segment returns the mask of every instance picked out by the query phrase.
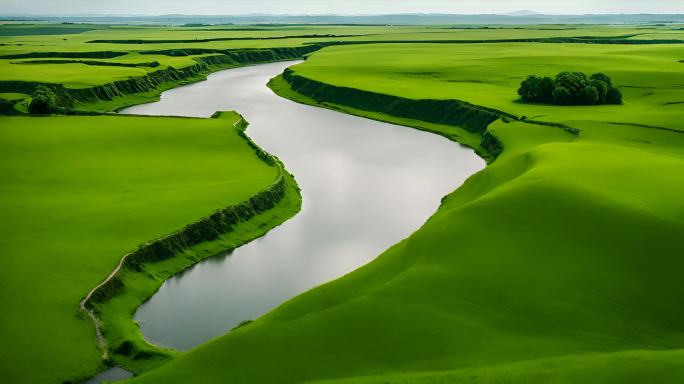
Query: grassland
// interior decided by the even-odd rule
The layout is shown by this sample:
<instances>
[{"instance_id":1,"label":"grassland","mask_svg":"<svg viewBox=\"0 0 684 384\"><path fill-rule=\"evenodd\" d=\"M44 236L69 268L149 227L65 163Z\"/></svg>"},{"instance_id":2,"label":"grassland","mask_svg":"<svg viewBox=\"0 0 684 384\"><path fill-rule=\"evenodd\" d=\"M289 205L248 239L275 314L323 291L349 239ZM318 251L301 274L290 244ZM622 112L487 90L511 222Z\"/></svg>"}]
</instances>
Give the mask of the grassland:
<instances>
[{"instance_id":1,"label":"grassland","mask_svg":"<svg viewBox=\"0 0 684 384\"><path fill-rule=\"evenodd\" d=\"M3 59L1 56L35 53L65 52L86 54L94 52L118 52L128 54L110 61L117 62L149 61L156 60L163 66L183 67L194 63L193 57L154 57L140 52L179 49L199 49L212 50L269 48L301 46L309 44L332 42L415 41L435 40L440 41L456 41L562 37L607 37L620 36L636 39L645 34L648 39L684 39L684 32L672 26L643 30L632 26L618 27L584 26L567 29L541 29L537 27L516 29L505 28L479 29L456 29L440 27L392 26L292 26L249 28L218 26L197 28L167 27L113 27L93 26L92 30L82 26L77 26L82 32L68 35L9 35L10 31L0 36L0 81L14 80L59 82L71 87L81 87L100 84L144 74L146 70L141 68L93 67L86 68L78 64L44 64L36 67L32 64L22 64L23 59ZM15 29L21 31L31 30L29 25L5 25L2 30ZM34 25L35 30L53 29L58 30L58 26ZM113 43L127 41L145 42L135 44ZM71 25L63 25L65 29L75 27ZM107 41L103 43L93 43L96 41Z\"/></svg>"},{"instance_id":2,"label":"grassland","mask_svg":"<svg viewBox=\"0 0 684 384\"><path fill-rule=\"evenodd\" d=\"M604 45L556 44L551 47L544 43L508 43L504 44L467 44L448 49L438 44L377 44L366 46L351 46L331 47L310 58L305 64L291 68L299 75L336 86L355 88L416 99L457 99L527 117L556 122L563 122L571 119L655 125L683 129L684 108L674 103L684 100L684 72L680 60L681 46L659 45ZM572 108L521 103L516 91L521 81L530 74L550 76L564 70L585 72L602 71L610 76L620 85L625 97L625 106L579 107Z\"/></svg>"},{"instance_id":3,"label":"grassland","mask_svg":"<svg viewBox=\"0 0 684 384\"><path fill-rule=\"evenodd\" d=\"M467 129L392 116L358 107L358 100L344 102L351 89L394 95L411 100L457 99L546 122L560 123L580 131L507 119L494 122L485 131L503 144L503 150L490 165L445 199L439 210L422 228L368 265L344 277L295 298L247 326L202 346L131 382L160 383L172 381L288 383L310 382L371 383L549 383L603 382L608 383L677 382L684 380L683 350L681 258L684 228L684 140L681 105L671 103L684 97L684 85L677 50L665 45L641 46L498 43L466 45L399 44L329 47L312 55L307 62L291 68L296 75L313 80L305 94L294 94L282 77L271 84L278 93L295 100L388 121L401 121L479 146ZM529 73L550 74L562 70L603 71L614 77L625 93L625 106L560 107L519 103L515 90L520 80Z\"/></svg>"},{"instance_id":4,"label":"grassland","mask_svg":"<svg viewBox=\"0 0 684 384\"><path fill-rule=\"evenodd\" d=\"M251 62L198 65L203 60L245 50L271 50L259 60L282 59L273 49L336 43L355 44L326 47L292 70L295 75L324 84L309 95L294 92L282 77L271 84L279 94L303 102L432 131L476 148L493 163L445 199L439 211L420 230L360 270L300 296L245 327L181 355L145 344L129 315L167 277L197 260L251 239L299 209L294 189L276 210L238 227L233 234L123 277L127 292L97 307L111 349L131 339L136 355L114 355L115 361L139 373L158 367L134 382L419 382L675 382L684 380L680 261L684 224L684 134L684 66L679 44L561 44L535 41L472 43L481 40L594 38L655 41L684 39L677 26L602 26L487 28L356 26L201 27L13 26L0 29L0 97L23 109L36 82L62 87L81 97L70 107L82 111L106 111L156 98L161 90L200 79L210 71ZM150 240L169 233L221 207L243 201L273 182L278 170L261 163L225 120L93 116L89 117L0 117L1 157L0 210L7 225L0 228L4 267L0 277L0 299L6 311L0 325L4 343L0 355L1 376L36 383L81 378L102 367L90 322L77 311L79 299L106 276L123 254ZM514 90L527 74L550 75L562 70L608 73L623 90L625 106L563 107L520 103ZM484 131L364 109L360 102L349 105L345 89L400 97L409 103L430 100L461 100L516 117L491 123ZM114 84L186 69L187 76L162 76L147 86L101 98ZM527 123L530 119L567 125L579 131ZM482 141L484 134L500 145L496 153ZM90 60L114 65L53 61ZM332 92L339 96L334 102L319 100Z\"/></svg>"},{"instance_id":5,"label":"grassland","mask_svg":"<svg viewBox=\"0 0 684 384\"><path fill-rule=\"evenodd\" d=\"M681 154L682 134L670 132L617 126L595 126L576 139L564 131L551 127L514 123L497 123L491 128L507 146L499 159L446 199L442 207L423 228L367 266L339 280L294 299L248 326L202 347L132 382L155 383L176 381L286 383L376 375L346 382L397 382L598 382L615 383L651 381L676 382L681 380L682 313L678 310L682 285L679 277L682 222L682 179L678 172L684 161Z\"/></svg>"},{"instance_id":6,"label":"grassland","mask_svg":"<svg viewBox=\"0 0 684 384\"><path fill-rule=\"evenodd\" d=\"M61 382L93 374L102 365L90 320L78 310L78 302L112 270L119 258L148 241L170 233L220 208L243 202L272 183L278 175L277 169L262 162L232 127L237 118L203 119L101 116L77 117L2 117L0 122L1 174L0 201L4 224L0 230L3 258L0 292L4 314L1 321L3 347L0 354L2 376L11 382ZM293 205L284 205L267 217L243 225L234 234L176 260L161 263L144 272L150 277L173 273L188 263L261 234L270 226L291 216ZM163 281L158 278L145 282L147 290L153 289ZM135 291L127 300L135 300ZM126 284L131 289L137 289L134 284Z\"/></svg>"}]
</instances>

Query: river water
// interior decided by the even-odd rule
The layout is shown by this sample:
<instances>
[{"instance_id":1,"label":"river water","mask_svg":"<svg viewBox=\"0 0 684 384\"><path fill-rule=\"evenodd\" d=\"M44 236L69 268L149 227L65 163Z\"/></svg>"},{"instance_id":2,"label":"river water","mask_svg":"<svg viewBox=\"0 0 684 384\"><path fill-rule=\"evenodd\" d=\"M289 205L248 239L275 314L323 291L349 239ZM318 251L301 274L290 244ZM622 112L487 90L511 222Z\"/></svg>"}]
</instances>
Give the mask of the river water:
<instances>
[{"instance_id":1,"label":"river water","mask_svg":"<svg viewBox=\"0 0 684 384\"><path fill-rule=\"evenodd\" d=\"M135 316L145 337L155 344L186 350L212 338L226 333L242 321L258 317L299 293L348 273L372 260L390 246L405 238L421 226L438 207L442 197L462 184L466 178L486 165L473 151L434 134L299 104L276 96L266 85L269 79L279 74L294 62L282 62L221 71L210 75L208 80L164 92L160 101L124 109L121 113L133 114L208 117L216 111L237 110L251 123L246 133L267 151L279 157L294 175L302 190L303 208L295 217L262 237L227 254L208 259L168 280L150 300L139 308Z\"/></svg>"}]
</instances>

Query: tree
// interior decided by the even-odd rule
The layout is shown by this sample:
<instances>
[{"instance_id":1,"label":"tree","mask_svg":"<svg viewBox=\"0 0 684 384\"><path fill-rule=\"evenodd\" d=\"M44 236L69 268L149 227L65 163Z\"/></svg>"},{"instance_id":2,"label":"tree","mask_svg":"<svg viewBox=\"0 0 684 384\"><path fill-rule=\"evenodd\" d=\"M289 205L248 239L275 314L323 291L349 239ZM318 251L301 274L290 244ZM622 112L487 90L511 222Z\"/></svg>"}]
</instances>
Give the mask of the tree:
<instances>
[{"instance_id":1,"label":"tree","mask_svg":"<svg viewBox=\"0 0 684 384\"><path fill-rule=\"evenodd\" d=\"M559 93L563 96L562 100L557 100L563 104L582 104L584 98L583 93L583 89L587 87L589 83L588 79L584 73L578 72L561 72L556 77L554 83L556 88L563 88L567 90L567 95L566 92Z\"/></svg>"},{"instance_id":2,"label":"tree","mask_svg":"<svg viewBox=\"0 0 684 384\"><path fill-rule=\"evenodd\" d=\"M612 82L611 78L603 73L594 73L596 74L592 74L590 77L591 80L597 80L602 81L605 83L609 86L613 85L612 84Z\"/></svg>"},{"instance_id":3,"label":"tree","mask_svg":"<svg viewBox=\"0 0 684 384\"><path fill-rule=\"evenodd\" d=\"M528 101L545 102L551 99L554 87L553 80L549 77L541 77L534 75L530 75L522 82L518 92L522 99Z\"/></svg>"},{"instance_id":4,"label":"tree","mask_svg":"<svg viewBox=\"0 0 684 384\"><path fill-rule=\"evenodd\" d=\"M553 91L555 87L554 82L554 81L551 77L546 76L542 80L540 84L541 92L540 92L542 100L539 101L547 101L552 100L553 96Z\"/></svg>"},{"instance_id":5,"label":"tree","mask_svg":"<svg viewBox=\"0 0 684 384\"><path fill-rule=\"evenodd\" d=\"M28 106L29 112L33 114L49 114L55 112L57 108L56 105L56 96L52 90L44 86L38 86L32 95L32 99Z\"/></svg>"},{"instance_id":6,"label":"tree","mask_svg":"<svg viewBox=\"0 0 684 384\"><path fill-rule=\"evenodd\" d=\"M607 103L612 104L622 104L622 94L621 92L618 88L614 87L610 87L607 92L606 101Z\"/></svg>"},{"instance_id":7,"label":"tree","mask_svg":"<svg viewBox=\"0 0 684 384\"><path fill-rule=\"evenodd\" d=\"M582 89L582 104L590 105L594 105L598 103L599 97L597 89L593 86L588 86Z\"/></svg>"},{"instance_id":8,"label":"tree","mask_svg":"<svg viewBox=\"0 0 684 384\"><path fill-rule=\"evenodd\" d=\"M607 94L609 87L607 83L601 80L596 79L592 79L590 83L592 87L596 88L597 92L598 99L597 100L597 104L605 104L607 101Z\"/></svg>"},{"instance_id":9,"label":"tree","mask_svg":"<svg viewBox=\"0 0 684 384\"><path fill-rule=\"evenodd\" d=\"M557 74L555 78L530 75L522 82L518 92L522 99L526 101L541 102L564 105L576 105L622 104L622 95L619 89L613 85L610 77L602 73L596 73L589 76L581 72L573 72L565 71Z\"/></svg>"},{"instance_id":10,"label":"tree","mask_svg":"<svg viewBox=\"0 0 684 384\"><path fill-rule=\"evenodd\" d=\"M523 100L532 101L540 101L540 94L542 79L540 76L530 75L521 83L520 87L517 92Z\"/></svg>"},{"instance_id":11,"label":"tree","mask_svg":"<svg viewBox=\"0 0 684 384\"><path fill-rule=\"evenodd\" d=\"M558 104L564 105L568 105L573 104L574 97L571 91L563 86L556 86L552 94L552 101Z\"/></svg>"}]
</instances>

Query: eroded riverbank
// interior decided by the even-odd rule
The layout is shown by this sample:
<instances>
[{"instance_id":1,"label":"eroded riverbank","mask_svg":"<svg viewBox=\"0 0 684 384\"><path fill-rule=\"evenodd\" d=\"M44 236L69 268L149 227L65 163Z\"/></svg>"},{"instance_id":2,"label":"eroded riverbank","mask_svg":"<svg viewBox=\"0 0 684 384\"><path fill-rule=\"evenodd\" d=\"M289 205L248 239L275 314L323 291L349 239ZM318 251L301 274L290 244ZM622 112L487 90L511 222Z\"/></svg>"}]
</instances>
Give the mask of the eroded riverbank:
<instances>
[{"instance_id":1,"label":"eroded riverbank","mask_svg":"<svg viewBox=\"0 0 684 384\"><path fill-rule=\"evenodd\" d=\"M135 317L147 339L162 346L187 349L230 330L242 321L255 318L297 294L356 269L417 229L438 208L441 197L459 186L467 177L483 168L485 164L473 151L433 134L347 115L332 111L298 104L275 95L265 86L269 79L279 74L292 63L276 63L217 72L206 81L164 92L160 101L127 109L123 113L206 117L218 110L237 110L251 123L247 133L263 148L281 159L296 178L302 190L304 208L296 217L258 239L237 249L229 255L209 259L168 280L152 298L138 310Z\"/></svg>"}]
</instances>

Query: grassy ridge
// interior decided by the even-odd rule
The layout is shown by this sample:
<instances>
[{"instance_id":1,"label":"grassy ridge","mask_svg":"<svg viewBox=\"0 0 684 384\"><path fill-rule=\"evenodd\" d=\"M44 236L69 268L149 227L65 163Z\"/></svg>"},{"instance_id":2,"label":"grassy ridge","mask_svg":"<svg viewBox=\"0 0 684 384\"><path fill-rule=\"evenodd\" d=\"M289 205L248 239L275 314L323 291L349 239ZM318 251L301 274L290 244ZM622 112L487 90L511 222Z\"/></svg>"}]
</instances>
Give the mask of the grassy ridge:
<instances>
[{"instance_id":1,"label":"grassy ridge","mask_svg":"<svg viewBox=\"0 0 684 384\"><path fill-rule=\"evenodd\" d=\"M3 251L3 267L0 273L0 299L6 311L0 320L3 346L0 356L2 376L10 381L33 383L62 381L91 375L101 364L90 320L78 312L78 301L108 274L121 256L145 242L169 233L219 208L244 201L273 182L279 172L255 157L254 150L230 128L235 120L108 116L89 117L3 117L0 126L1 167L0 210L7 225L0 228L0 241ZM235 244L263 233L275 220L269 215L252 224L246 224L236 236L217 240L210 247L192 252L174 263L153 268L149 275L158 277L145 283L148 287L160 284L163 276L211 251L216 252L227 244ZM284 218L292 213L289 205L274 215Z\"/></svg>"},{"instance_id":2,"label":"grassy ridge","mask_svg":"<svg viewBox=\"0 0 684 384\"><path fill-rule=\"evenodd\" d=\"M290 383L313 381L442 383L446 382L621 382L679 382L684 380L684 365L680 360L684 337L680 272L684 264L676 251L684 245L680 236L684 229L684 175L684 135L679 130L678 112L663 108L651 109L626 96L627 104L612 115L621 125L603 121L604 106L559 108L531 105L541 121L553 113L553 120L582 130L578 136L554 126L498 121L487 127L504 145L499 158L443 200L441 208L422 228L366 266L342 278L298 296L249 325L195 349L164 366L130 381L137 383L162 383L172 381ZM424 46L326 48L292 70L318 81L390 94L388 82L407 85L399 91L405 96L439 98L451 83L438 87L435 78L471 70L452 66L445 69ZM650 88L656 97L679 95L678 88L662 82L666 72L647 66L631 78L633 86ZM388 120L396 118L355 107L348 110ZM405 61L414 72L431 73L424 82L406 73ZM470 79L490 82L489 71L469 73ZM382 61L372 55L376 52L388 53L393 49L393 61ZM575 53L557 56L555 61L572 63ZM599 60L583 64L595 71L604 70ZM496 48L489 44L481 55L496 55ZM529 71L510 64L501 71ZM359 62L378 63L360 71ZM285 96L282 80L273 87ZM321 102L300 96L298 102Z\"/></svg>"}]
</instances>

